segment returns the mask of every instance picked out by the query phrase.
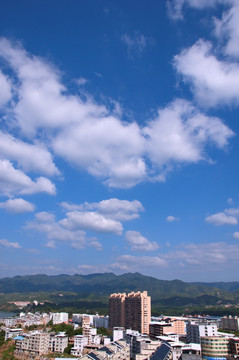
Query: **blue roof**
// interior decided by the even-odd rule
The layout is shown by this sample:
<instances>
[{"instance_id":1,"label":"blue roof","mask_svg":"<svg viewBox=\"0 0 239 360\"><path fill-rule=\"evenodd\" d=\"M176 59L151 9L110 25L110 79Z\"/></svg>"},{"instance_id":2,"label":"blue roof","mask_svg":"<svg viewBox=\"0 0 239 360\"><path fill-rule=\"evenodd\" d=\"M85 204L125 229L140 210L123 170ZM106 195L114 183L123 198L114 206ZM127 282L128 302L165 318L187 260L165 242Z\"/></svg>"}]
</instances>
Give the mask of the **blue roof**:
<instances>
[{"instance_id":1,"label":"blue roof","mask_svg":"<svg viewBox=\"0 0 239 360\"><path fill-rule=\"evenodd\" d=\"M168 356L172 351L171 347L166 343L163 343L155 352L150 358L150 360L163 360L167 359Z\"/></svg>"},{"instance_id":2,"label":"blue roof","mask_svg":"<svg viewBox=\"0 0 239 360\"><path fill-rule=\"evenodd\" d=\"M23 340L25 338L22 336L16 336L18 337L14 337L13 340Z\"/></svg>"}]
</instances>

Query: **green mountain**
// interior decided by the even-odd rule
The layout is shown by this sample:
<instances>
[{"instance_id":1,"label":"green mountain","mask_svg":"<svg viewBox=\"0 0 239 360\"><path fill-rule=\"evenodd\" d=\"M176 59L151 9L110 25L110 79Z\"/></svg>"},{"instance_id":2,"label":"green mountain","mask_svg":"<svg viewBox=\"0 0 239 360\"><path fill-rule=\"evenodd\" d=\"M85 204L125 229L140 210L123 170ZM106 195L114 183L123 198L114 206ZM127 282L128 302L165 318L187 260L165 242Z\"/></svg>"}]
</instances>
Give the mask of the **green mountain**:
<instances>
[{"instance_id":1,"label":"green mountain","mask_svg":"<svg viewBox=\"0 0 239 360\"><path fill-rule=\"evenodd\" d=\"M54 303L57 296L57 303L61 303L65 300L65 306L69 306L69 302L77 306L77 301L91 302L91 305L97 301L107 307L108 298L109 294L116 292L121 292L142 291L147 290L152 299L152 307L159 311L167 307L208 307L237 306L239 302L239 282L223 283L224 282L212 283L188 283L178 280L167 281L158 279L138 273L128 273L118 276L112 273L100 273L87 275L63 275L51 276L41 275L16 276L12 278L6 278L0 279L0 296L11 296L17 297L16 293L22 298L23 295L44 293L49 295L48 299ZM59 293L64 293L63 297L59 299Z\"/></svg>"}]
</instances>

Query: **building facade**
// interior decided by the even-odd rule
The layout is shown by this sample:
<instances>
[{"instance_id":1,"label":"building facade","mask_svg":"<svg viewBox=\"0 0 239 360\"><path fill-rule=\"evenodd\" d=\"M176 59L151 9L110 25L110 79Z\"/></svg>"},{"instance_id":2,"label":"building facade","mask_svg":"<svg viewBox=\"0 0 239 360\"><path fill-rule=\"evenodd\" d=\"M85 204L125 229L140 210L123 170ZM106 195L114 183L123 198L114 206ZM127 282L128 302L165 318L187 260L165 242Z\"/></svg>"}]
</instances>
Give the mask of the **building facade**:
<instances>
[{"instance_id":1,"label":"building facade","mask_svg":"<svg viewBox=\"0 0 239 360\"><path fill-rule=\"evenodd\" d=\"M203 360L226 360L229 354L229 339L224 337L214 336L204 336L202 337L201 338L201 355Z\"/></svg>"},{"instance_id":2,"label":"building facade","mask_svg":"<svg viewBox=\"0 0 239 360\"><path fill-rule=\"evenodd\" d=\"M124 327L130 329L136 330L143 334L149 334L149 324L151 320L151 297L147 295L147 291L142 292L132 292L126 295L126 293L112 294L109 299L109 328L118 327Z\"/></svg>"}]
</instances>

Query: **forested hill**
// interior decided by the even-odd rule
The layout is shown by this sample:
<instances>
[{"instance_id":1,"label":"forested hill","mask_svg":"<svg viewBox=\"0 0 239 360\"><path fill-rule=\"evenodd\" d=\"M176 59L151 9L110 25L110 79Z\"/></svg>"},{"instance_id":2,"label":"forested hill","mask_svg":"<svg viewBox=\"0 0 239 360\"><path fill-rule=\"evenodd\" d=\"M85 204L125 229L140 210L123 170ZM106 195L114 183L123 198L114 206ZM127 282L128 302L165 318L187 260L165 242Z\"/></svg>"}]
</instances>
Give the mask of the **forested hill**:
<instances>
[{"instance_id":1,"label":"forested hill","mask_svg":"<svg viewBox=\"0 0 239 360\"><path fill-rule=\"evenodd\" d=\"M17 276L10 278L6 278L0 279L0 293L5 294L15 293L46 292L73 292L79 294L89 294L108 295L115 292L121 292L140 291L147 290L153 300L160 299L165 299L177 297L184 298L200 298L205 302L218 298L225 299L233 301L238 299L239 291L239 282L198 283L188 283L178 280L166 281L143 275L139 273L128 273L118 276L112 273L103 273L101 274L79 275L80 274L70 275L59 275L55 276L39 275Z\"/></svg>"}]
</instances>

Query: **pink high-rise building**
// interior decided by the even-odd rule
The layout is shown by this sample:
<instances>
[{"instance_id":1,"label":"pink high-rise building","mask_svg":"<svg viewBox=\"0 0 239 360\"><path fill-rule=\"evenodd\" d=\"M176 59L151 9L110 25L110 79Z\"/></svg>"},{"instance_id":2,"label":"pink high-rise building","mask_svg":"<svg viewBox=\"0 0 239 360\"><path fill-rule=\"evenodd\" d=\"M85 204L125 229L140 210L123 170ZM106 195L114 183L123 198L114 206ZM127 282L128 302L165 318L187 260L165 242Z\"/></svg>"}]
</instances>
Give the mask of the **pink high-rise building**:
<instances>
[{"instance_id":1,"label":"pink high-rise building","mask_svg":"<svg viewBox=\"0 0 239 360\"><path fill-rule=\"evenodd\" d=\"M149 334L149 324L151 320L151 297L147 295L147 291L142 292L132 292L126 295L126 293L111 294L109 300L109 328L117 327L121 326L127 328L131 328L132 330L136 330L143 334Z\"/></svg>"}]
</instances>

